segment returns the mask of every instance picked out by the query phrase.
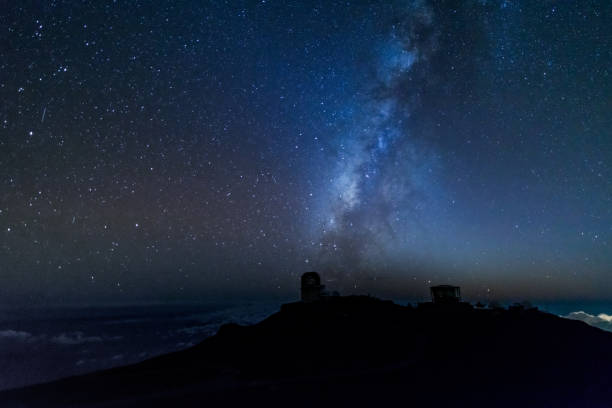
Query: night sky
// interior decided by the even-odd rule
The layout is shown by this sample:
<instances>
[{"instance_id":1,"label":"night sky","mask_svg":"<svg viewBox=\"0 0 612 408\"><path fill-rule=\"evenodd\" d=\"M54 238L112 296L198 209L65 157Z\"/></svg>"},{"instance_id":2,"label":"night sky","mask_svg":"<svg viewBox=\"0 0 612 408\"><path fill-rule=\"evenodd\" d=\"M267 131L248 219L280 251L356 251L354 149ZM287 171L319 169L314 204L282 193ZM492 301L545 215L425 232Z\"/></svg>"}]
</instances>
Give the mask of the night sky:
<instances>
[{"instance_id":1,"label":"night sky","mask_svg":"<svg viewBox=\"0 0 612 408\"><path fill-rule=\"evenodd\" d=\"M327 286L343 293L369 293L392 298L416 299L426 297L429 284L458 283L468 299L612 299L612 3L605 1L416 0L412 1L279 1L43 0L3 2L0 17L0 303L97 303L297 296L298 276L309 269L321 272Z\"/></svg>"}]
</instances>

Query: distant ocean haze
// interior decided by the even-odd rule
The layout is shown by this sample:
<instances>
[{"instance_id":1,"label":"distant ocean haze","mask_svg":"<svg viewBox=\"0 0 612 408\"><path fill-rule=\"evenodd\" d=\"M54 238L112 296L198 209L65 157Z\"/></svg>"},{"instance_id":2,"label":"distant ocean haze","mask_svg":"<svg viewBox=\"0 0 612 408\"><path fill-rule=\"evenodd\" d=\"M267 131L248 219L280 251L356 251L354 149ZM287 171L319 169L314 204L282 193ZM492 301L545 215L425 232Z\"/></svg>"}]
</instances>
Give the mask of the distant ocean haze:
<instances>
[{"instance_id":1,"label":"distant ocean haze","mask_svg":"<svg viewBox=\"0 0 612 408\"><path fill-rule=\"evenodd\" d=\"M241 324L250 324L258 322L279 309L280 302L254 302L240 305L217 304L195 305L148 305L113 307L61 308L0 309L0 390L13 388L133 363L155 356L183 349L196 344L215 333L221 325L230 322Z\"/></svg>"}]
</instances>

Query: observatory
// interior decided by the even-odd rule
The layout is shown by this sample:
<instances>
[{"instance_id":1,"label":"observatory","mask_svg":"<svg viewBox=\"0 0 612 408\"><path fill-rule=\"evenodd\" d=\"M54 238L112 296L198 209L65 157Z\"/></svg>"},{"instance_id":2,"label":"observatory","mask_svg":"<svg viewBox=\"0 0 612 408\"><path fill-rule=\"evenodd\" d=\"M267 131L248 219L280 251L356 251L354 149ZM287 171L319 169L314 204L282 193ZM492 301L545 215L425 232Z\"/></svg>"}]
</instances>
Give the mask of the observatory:
<instances>
[{"instance_id":1,"label":"observatory","mask_svg":"<svg viewBox=\"0 0 612 408\"><path fill-rule=\"evenodd\" d=\"M301 300L304 302L314 302L320 300L324 287L321 283L320 277L317 272L307 272L302 275L301 280Z\"/></svg>"},{"instance_id":2,"label":"observatory","mask_svg":"<svg viewBox=\"0 0 612 408\"><path fill-rule=\"evenodd\" d=\"M438 285L430 288L431 296L433 304L440 304L459 303L461 302L460 287L456 286L448 285Z\"/></svg>"}]
</instances>

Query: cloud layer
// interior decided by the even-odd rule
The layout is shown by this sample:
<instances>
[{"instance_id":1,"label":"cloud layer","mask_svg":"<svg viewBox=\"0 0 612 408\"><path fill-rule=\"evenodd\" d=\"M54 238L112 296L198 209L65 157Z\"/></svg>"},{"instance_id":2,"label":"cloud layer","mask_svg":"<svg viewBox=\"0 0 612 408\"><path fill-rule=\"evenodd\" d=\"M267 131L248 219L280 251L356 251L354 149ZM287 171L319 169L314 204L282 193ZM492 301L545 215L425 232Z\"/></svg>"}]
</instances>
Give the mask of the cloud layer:
<instances>
[{"instance_id":1,"label":"cloud layer","mask_svg":"<svg viewBox=\"0 0 612 408\"><path fill-rule=\"evenodd\" d=\"M574 320L582 321L592 326L608 331L612 331L612 315L601 313L597 315L593 315L582 311L576 311L562 317Z\"/></svg>"}]
</instances>

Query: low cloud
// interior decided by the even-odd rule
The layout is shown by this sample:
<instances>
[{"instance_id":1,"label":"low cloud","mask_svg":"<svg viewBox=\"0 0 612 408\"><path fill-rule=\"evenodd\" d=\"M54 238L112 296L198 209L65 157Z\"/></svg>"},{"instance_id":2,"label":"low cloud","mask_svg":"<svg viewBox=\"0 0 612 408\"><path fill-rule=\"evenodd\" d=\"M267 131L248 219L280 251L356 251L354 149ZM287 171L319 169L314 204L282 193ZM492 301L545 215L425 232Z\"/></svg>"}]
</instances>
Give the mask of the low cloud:
<instances>
[{"instance_id":1,"label":"low cloud","mask_svg":"<svg viewBox=\"0 0 612 408\"><path fill-rule=\"evenodd\" d=\"M96 343L106 341L114 341L122 339L122 336L86 336L82 331L68 332L63 332L58 335L51 335L43 334L35 335L29 332L10 329L6 329L4 330L0 330L0 340L18 341L30 343L41 342L48 342L60 345L79 345L89 343Z\"/></svg>"},{"instance_id":2,"label":"low cloud","mask_svg":"<svg viewBox=\"0 0 612 408\"><path fill-rule=\"evenodd\" d=\"M87 343L102 342L102 338L98 336L85 336L82 332L79 331L71 333L61 333L60 335L52 337L50 341L57 344L68 345L75 345Z\"/></svg>"},{"instance_id":3,"label":"low cloud","mask_svg":"<svg viewBox=\"0 0 612 408\"><path fill-rule=\"evenodd\" d=\"M210 336L216 333L217 329L218 329L218 325L203 325L199 326L193 326L179 329L177 332L178 333L190 335L203 335Z\"/></svg>"},{"instance_id":4,"label":"low cloud","mask_svg":"<svg viewBox=\"0 0 612 408\"><path fill-rule=\"evenodd\" d=\"M28 332L22 331L18 331L10 329L6 330L0 330L0 339L11 339L21 341L31 341L33 338L32 334Z\"/></svg>"},{"instance_id":5,"label":"low cloud","mask_svg":"<svg viewBox=\"0 0 612 408\"><path fill-rule=\"evenodd\" d=\"M592 326L608 331L612 331L612 315L602 313L597 315L593 315L582 311L573 312L563 317L569 319L582 321Z\"/></svg>"}]
</instances>

